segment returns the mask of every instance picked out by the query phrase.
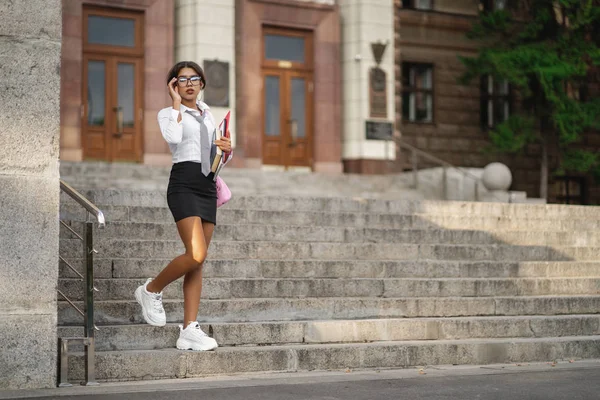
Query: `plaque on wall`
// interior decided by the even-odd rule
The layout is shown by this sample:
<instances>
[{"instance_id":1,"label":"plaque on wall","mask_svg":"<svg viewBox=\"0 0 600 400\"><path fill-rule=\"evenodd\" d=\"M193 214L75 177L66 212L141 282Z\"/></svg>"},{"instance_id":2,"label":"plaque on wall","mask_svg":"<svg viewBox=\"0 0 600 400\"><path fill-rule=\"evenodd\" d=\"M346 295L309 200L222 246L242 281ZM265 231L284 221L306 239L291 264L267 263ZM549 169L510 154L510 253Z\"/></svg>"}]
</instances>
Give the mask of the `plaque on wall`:
<instances>
[{"instance_id":1,"label":"plaque on wall","mask_svg":"<svg viewBox=\"0 0 600 400\"><path fill-rule=\"evenodd\" d=\"M370 118L387 118L387 101L386 78L386 74L384 70L378 67L375 67L370 70L369 88L370 98Z\"/></svg>"},{"instance_id":2,"label":"plaque on wall","mask_svg":"<svg viewBox=\"0 0 600 400\"><path fill-rule=\"evenodd\" d=\"M225 107L229 107L229 63L215 60L204 60L204 70L206 77L206 87L204 91L204 102L210 106Z\"/></svg>"},{"instance_id":3,"label":"plaque on wall","mask_svg":"<svg viewBox=\"0 0 600 400\"><path fill-rule=\"evenodd\" d=\"M366 121L366 138L369 140L391 140L393 137L393 126L392 122L386 121Z\"/></svg>"}]
</instances>

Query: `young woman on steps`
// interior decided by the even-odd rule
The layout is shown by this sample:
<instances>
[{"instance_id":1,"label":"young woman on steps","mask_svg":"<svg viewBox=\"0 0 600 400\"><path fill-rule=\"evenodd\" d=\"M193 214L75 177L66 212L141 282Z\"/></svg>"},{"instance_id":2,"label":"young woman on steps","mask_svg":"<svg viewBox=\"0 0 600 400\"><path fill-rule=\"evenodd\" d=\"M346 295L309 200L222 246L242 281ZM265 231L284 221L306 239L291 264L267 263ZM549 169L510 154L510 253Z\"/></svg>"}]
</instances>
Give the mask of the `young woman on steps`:
<instances>
[{"instance_id":1,"label":"young woman on steps","mask_svg":"<svg viewBox=\"0 0 600 400\"><path fill-rule=\"evenodd\" d=\"M145 322L155 326L165 326L166 318L162 303L162 291L170 283L184 276L183 290L184 294L184 323L180 327L180 335L176 345L179 350L212 350L218 347L216 341L205 334L200 328L197 319L202 287L202 270L216 222L217 196L216 186L210 167L211 154L215 153L217 145L225 154L231 152L231 141L227 138L214 141L215 121L207 105L197 99L206 82L204 72L198 64L189 61L177 63L169 72L167 80L168 91L173 102L173 106L161 110L158 115L158 121L163 137L167 142L172 153L173 161L167 192L167 202L176 224L181 239L185 247L185 253L172 260L154 279L150 278L141 286L136 289L135 296L142 309Z\"/></svg>"}]
</instances>

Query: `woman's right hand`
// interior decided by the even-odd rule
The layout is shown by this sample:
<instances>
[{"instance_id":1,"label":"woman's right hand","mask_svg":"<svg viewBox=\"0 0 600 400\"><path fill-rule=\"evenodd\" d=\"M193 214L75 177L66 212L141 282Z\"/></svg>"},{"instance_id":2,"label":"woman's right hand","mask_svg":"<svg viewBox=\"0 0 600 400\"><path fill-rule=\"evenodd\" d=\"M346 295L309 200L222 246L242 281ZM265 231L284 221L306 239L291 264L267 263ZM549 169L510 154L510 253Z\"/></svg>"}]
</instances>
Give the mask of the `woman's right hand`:
<instances>
[{"instance_id":1,"label":"woman's right hand","mask_svg":"<svg viewBox=\"0 0 600 400\"><path fill-rule=\"evenodd\" d=\"M168 84L169 94L172 99L174 103L181 103L182 98L181 97L179 93L179 88L177 82L177 78L173 78Z\"/></svg>"}]
</instances>

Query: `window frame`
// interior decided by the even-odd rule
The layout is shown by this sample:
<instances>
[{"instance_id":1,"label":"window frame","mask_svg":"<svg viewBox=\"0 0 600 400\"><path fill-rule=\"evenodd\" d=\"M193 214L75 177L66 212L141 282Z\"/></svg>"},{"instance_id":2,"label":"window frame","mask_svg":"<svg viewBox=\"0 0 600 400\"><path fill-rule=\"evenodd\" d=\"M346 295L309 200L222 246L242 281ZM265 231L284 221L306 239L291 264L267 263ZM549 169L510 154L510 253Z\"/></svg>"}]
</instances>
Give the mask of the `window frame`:
<instances>
[{"instance_id":1,"label":"window frame","mask_svg":"<svg viewBox=\"0 0 600 400\"><path fill-rule=\"evenodd\" d=\"M117 10L108 8L104 8L92 6L84 6L82 19L83 23L82 39L83 43L83 51L89 53L118 55L129 56L144 56L144 14L140 12L128 10ZM88 16L94 16L124 19L134 19L134 47L107 45L103 44L89 43L88 38Z\"/></svg>"},{"instance_id":2,"label":"window frame","mask_svg":"<svg viewBox=\"0 0 600 400\"><path fill-rule=\"evenodd\" d=\"M513 114L513 87L507 81L508 89L506 94L498 94L495 89L491 94L489 91L489 79L492 79L492 85L494 90L498 84L496 79L489 75L483 75L480 79L480 123L483 130L486 131L493 130L497 125L506 121ZM497 103L502 101L501 106L508 105L508 116L500 122L494 114L494 113L497 108ZM490 126L490 117L489 113L490 103L491 101L492 117L492 121ZM503 82L507 82L504 78Z\"/></svg>"},{"instance_id":3,"label":"window frame","mask_svg":"<svg viewBox=\"0 0 600 400\"><path fill-rule=\"evenodd\" d=\"M435 68L433 63L429 62L425 62L403 61L401 64L401 98L404 103L404 98L406 93L410 94L415 93L423 93L431 95L431 120L412 120L404 115L404 105L403 103L401 113L402 117L402 121L415 124L428 124L430 125L435 124L436 111L435 113ZM409 70L414 67L428 67L431 71L431 89L420 89L415 87L409 86L408 87L403 84L405 80L404 75L405 69Z\"/></svg>"},{"instance_id":4,"label":"window frame","mask_svg":"<svg viewBox=\"0 0 600 400\"><path fill-rule=\"evenodd\" d=\"M558 187L559 191L555 195L555 201L560 204L577 205L586 205L589 203L588 194L588 183L586 177L575 175L565 175L555 177L555 183ZM577 185L579 189L579 194L570 194L570 183Z\"/></svg>"},{"instance_id":5,"label":"window frame","mask_svg":"<svg viewBox=\"0 0 600 400\"><path fill-rule=\"evenodd\" d=\"M421 11L433 11L435 8L435 0L430 0L431 4L429 8L420 8L416 7L416 2L417 4L418 0L402 0L402 7L403 9L407 9ZM405 5L405 3L407 3L410 2L410 4Z\"/></svg>"},{"instance_id":6,"label":"window frame","mask_svg":"<svg viewBox=\"0 0 600 400\"><path fill-rule=\"evenodd\" d=\"M480 0L480 11L483 12L492 12L496 11L505 10L506 8L506 0L503 8L497 8L497 1L495 0Z\"/></svg>"},{"instance_id":7,"label":"window frame","mask_svg":"<svg viewBox=\"0 0 600 400\"><path fill-rule=\"evenodd\" d=\"M314 63L314 53L313 35L311 31L303 30L299 29L295 30L286 29L272 26L263 26L261 40L261 52L262 68L289 68L299 70L312 71ZM296 37L304 39L304 53L305 59L303 63L294 61L269 59L266 58L266 41L265 39L267 35L283 36L292 37Z\"/></svg>"}]
</instances>

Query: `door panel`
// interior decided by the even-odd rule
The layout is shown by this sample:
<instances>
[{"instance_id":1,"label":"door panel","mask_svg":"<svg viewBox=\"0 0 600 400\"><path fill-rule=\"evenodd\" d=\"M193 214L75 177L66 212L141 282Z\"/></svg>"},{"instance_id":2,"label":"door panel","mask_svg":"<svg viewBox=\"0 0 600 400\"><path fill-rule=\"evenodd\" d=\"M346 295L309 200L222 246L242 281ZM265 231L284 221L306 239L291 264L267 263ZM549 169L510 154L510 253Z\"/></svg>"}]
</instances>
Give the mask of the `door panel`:
<instances>
[{"instance_id":1,"label":"door panel","mask_svg":"<svg viewBox=\"0 0 600 400\"><path fill-rule=\"evenodd\" d=\"M278 71L265 71L264 80L264 94L263 103L264 117L263 153L264 163L279 165L283 163L283 136L285 128L283 124L284 116L282 113L285 107L282 103L284 96L283 75Z\"/></svg>"},{"instance_id":2,"label":"door panel","mask_svg":"<svg viewBox=\"0 0 600 400\"><path fill-rule=\"evenodd\" d=\"M310 96L308 92L309 86L309 81L307 73L296 72L290 71L288 80L289 86L288 96L290 119L290 129L287 160L287 165L298 166L303 166L308 165L310 158L309 148L310 126L312 128L310 110Z\"/></svg>"},{"instance_id":3,"label":"door panel","mask_svg":"<svg viewBox=\"0 0 600 400\"><path fill-rule=\"evenodd\" d=\"M264 110L265 112L265 135L270 136L277 137L281 136L281 80L279 75L265 75L265 98L264 100L265 104Z\"/></svg>"},{"instance_id":4,"label":"door panel","mask_svg":"<svg viewBox=\"0 0 600 400\"><path fill-rule=\"evenodd\" d=\"M112 159L125 161L132 160L139 160L141 155L138 150L140 147L138 142L141 138L141 119L137 117L139 113L135 111L141 109L140 101L141 97L141 81L140 60L117 57L115 61L114 69L116 86L114 91L114 95L112 111L114 116L112 127Z\"/></svg>"},{"instance_id":5,"label":"door panel","mask_svg":"<svg viewBox=\"0 0 600 400\"><path fill-rule=\"evenodd\" d=\"M87 82L88 90L87 94L88 108L88 125L91 127L98 127L102 128L104 126L106 98L106 64L105 60L88 60L87 65Z\"/></svg>"},{"instance_id":6,"label":"door panel","mask_svg":"<svg viewBox=\"0 0 600 400\"><path fill-rule=\"evenodd\" d=\"M86 99L82 124L82 138L85 159L97 159L111 161L119 160L126 161L141 161L141 136L142 132L141 119L141 94L142 86L141 73L142 63L141 59L115 56L86 54L84 58L84 76L86 80L83 90L83 98Z\"/></svg>"},{"instance_id":7,"label":"door panel","mask_svg":"<svg viewBox=\"0 0 600 400\"><path fill-rule=\"evenodd\" d=\"M106 138L106 134L107 116L106 111L109 103L107 83L108 77L109 62L107 57L97 56L86 56L84 59L84 75L85 82L83 86L84 112L82 128L84 155L86 158L99 159L105 159L108 148Z\"/></svg>"}]
</instances>

